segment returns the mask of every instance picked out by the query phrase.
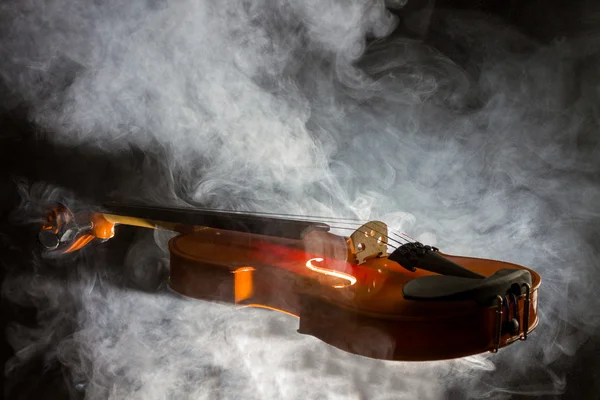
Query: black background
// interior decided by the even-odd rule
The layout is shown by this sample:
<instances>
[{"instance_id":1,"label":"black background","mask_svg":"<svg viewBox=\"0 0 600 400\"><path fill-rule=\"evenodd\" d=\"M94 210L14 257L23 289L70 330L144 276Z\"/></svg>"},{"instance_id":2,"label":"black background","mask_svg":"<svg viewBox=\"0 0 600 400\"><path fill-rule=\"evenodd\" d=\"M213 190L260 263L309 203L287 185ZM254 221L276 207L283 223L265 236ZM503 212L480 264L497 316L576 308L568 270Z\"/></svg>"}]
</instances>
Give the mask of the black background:
<instances>
[{"instance_id":1,"label":"black background","mask_svg":"<svg viewBox=\"0 0 600 400\"><path fill-rule=\"evenodd\" d=\"M67 188L83 198L97 200L125 185L135 186L141 166L145 165L145 174L151 174L147 167L153 164L152 157L160 157L159 151L155 154L132 151L127 153L104 153L92 146L66 147L43 139L52 132L43 132L29 122L28 104L4 101L0 98L1 111L0 118L0 162L2 174L0 178L0 205L3 276L7 273L28 273L32 271L28 261L38 250L35 241L35 226L16 224L10 213L22 202L18 187L20 181L34 182L45 181ZM481 1L437 0L415 4L410 1L406 9L396 12L402 21L394 35L407 35L425 40L459 63L466 61L460 51L460 44L442 36L436 30L436 13L443 8L470 9L498 16L527 34L542 42L549 42L558 38L580 35L586 32L597 32L600 27L600 18L590 18L594 11L600 16L600 7L595 7L591 2L526 0L522 1ZM56 399L82 397L83 393L73 391L66 383L67 374L58 362L49 362L40 355L27 369L8 377L5 383L5 394L12 399L29 399L37 398ZM589 399L600 398L600 383L598 373L600 365L600 339L592 338L578 349L572 369L567 372L567 388L562 399ZM3 332L9 321L16 321L35 327L36 315L35 308L12 304L9 296L3 302ZM106 252L116 265L123 258L133 231L125 229L119 237L106 244ZM425 8L430 11L420 25L405 17L411 13ZM3 339L2 358L4 362L13 356L11 347ZM0 93L10 93L9 82L0 81ZM56 332L57 336L69 334L71 326L65 325ZM63 272L52 270L52 275L59 278ZM83 165L87 168L74 167ZM597 131L589 134L597 135Z\"/></svg>"}]
</instances>

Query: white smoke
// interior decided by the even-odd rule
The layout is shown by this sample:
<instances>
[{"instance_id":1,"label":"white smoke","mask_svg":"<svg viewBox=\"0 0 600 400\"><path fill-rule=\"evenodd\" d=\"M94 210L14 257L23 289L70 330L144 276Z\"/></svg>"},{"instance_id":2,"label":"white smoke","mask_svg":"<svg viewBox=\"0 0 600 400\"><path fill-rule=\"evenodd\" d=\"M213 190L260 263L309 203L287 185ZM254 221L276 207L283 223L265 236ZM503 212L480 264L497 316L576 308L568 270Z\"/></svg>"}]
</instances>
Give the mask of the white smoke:
<instances>
[{"instance_id":1,"label":"white smoke","mask_svg":"<svg viewBox=\"0 0 600 400\"><path fill-rule=\"evenodd\" d=\"M296 321L288 317L186 300L165 293L160 280L167 266L166 251L144 235L131 247L124 272L113 266L102 247L84 250L77 261L68 257L64 280L38 266L39 279L9 278L3 290L15 303L34 304L42 311L41 330L33 333L15 325L8 334L18 354L7 370L11 375L39 351L69 367L71 384L85 389L87 398L214 398L441 399L453 394L460 398L563 393L567 360L600 325L598 298L591 295L599 274L589 227L600 217L600 187L596 181L598 141L582 135L598 126L597 35L541 44L496 21L473 14L439 13L430 30L448 39L437 49L423 42L390 35L397 22L378 1L233 2L187 1L27 1L7 3L2 6L2 79L11 87L13 100L28 103L34 123L52 133L54 142L66 146L91 146L108 155L130 152L132 147L160 155L158 168L147 163L129 179L116 179L114 190L118 197L170 204L192 203L245 210L378 218L450 253L501 259L531 266L543 275L540 303L541 324L530 339L494 354L432 364L383 362L350 355L295 332ZM41 183L31 195L34 201L49 194ZM127 289L123 275L145 290L153 294Z\"/></svg>"}]
</instances>

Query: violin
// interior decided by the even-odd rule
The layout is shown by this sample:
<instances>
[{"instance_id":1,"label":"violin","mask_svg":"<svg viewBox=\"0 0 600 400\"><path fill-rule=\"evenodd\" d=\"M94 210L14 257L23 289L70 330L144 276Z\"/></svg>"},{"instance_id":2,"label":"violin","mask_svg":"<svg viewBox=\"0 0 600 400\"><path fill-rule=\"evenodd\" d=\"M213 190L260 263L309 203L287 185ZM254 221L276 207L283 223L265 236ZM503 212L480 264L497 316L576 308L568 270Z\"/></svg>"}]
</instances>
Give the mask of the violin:
<instances>
[{"instance_id":1,"label":"violin","mask_svg":"<svg viewBox=\"0 0 600 400\"><path fill-rule=\"evenodd\" d=\"M39 241L48 253L55 254L75 252L94 240L106 241L115 235L115 226L122 225L168 230L179 233L169 241L170 261L169 287L180 295L201 300L231 303L243 307L258 307L293 315L299 319L299 333L313 336L344 351L371 358L404 361L443 360L491 352L526 339L538 324L538 291L541 281L540 275L527 267L501 261L444 254L434 247L426 245L399 234L390 235L384 221L370 221L349 229L352 233L347 237L331 233L332 225L319 220L309 220L300 217L203 209L183 209L108 203L98 211L74 213L63 205L58 205L49 212L41 227Z\"/></svg>"}]
</instances>

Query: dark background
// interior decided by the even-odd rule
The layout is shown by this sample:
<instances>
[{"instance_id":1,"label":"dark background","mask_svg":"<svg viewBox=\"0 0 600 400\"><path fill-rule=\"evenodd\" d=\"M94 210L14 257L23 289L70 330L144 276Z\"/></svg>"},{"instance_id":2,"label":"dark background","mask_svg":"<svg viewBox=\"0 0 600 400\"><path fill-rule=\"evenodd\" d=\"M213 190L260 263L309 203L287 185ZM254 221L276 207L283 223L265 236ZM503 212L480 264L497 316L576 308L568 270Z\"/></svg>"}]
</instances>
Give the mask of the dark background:
<instances>
[{"instance_id":1,"label":"dark background","mask_svg":"<svg viewBox=\"0 0 600 400\"><path fill-rule=\"evenodd\" d=\"M153 179L152 168L156 167L156 176L160 176L160 164L152 158L161 159L158 147L155 153L132 150L126 153L104 153L94 146L61 146L46 139L53 132L44 132L31 123L28 104L0 99L0 162L2 174L0 179L1 201L0 207L3 278L7 274L32 273L31 256L39 251L35 242L35 225L17 223L12 213L21 203L22 198L18 183L44 181L66 188L80 197L92 201L101 201L125 186L134 193L142 168L147 179ZM431 0L420 2L409 2L406 8L395 11L402 21L394 35L410 36L426 41L460 64L476 65L476 60L469 59L461 50L461 45L436 30L436 16L439 10L450 8L454 9L475 10L499 17L540 42L549 42L565 37L572 37L590 32L597 32L600 26L600 8L589 1L496 0L492 1ZM83 392L74 390L69 385L68 373L57 360L49 360L41 354L27 368L7 377L4 393L11 399L47 398L54 399L83 397ZM573 356L574 362L567 374L567 387L564 395L549 398L582 399L600 398L600 385L598 372L600 365L600 338L590 338ZM36 325L36 305L22 300L16 305L9 296L2 299L3 318L2 327L4 332L10 320L31 326ZM127 246L134 232L125 228L118 238L106 244L106 254L116 266L125 256ZM60 267L47 260L46 265L55 279L69 273L65 267L69 261L62 260ZM2 349L3 362L13 357L12 349L3 336ZM55 331L57 341L61 335L67 336L74 327L66 324ZM10 94L10 82L0 81L0 93ZM408 18L418 12L419 18ZM19 292L15 288L4 293ZM134 289L145 290L138 284ZM528 376L522 376L523 381L527 382ZM589 135L598 135L597 130Z\"/></svg>"}]
</instances>

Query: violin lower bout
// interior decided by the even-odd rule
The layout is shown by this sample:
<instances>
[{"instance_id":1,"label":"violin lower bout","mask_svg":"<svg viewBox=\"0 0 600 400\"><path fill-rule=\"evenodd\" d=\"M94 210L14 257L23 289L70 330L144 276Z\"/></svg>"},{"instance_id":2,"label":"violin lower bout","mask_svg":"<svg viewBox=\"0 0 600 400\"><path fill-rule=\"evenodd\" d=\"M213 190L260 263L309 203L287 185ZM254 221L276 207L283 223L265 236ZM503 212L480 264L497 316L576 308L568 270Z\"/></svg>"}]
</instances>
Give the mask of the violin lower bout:
<instances>
[{"instance_id":1,"label":"violin lower bout","mask_svg":"<svg viewBox=\"0 0 600 400\"><path fill-rule=\"evenodd\" d=\"M432 361L458 358L496 350L495 338L497 327L496 307L487 307L476 313L466 313L462 315L454 315L443 318L399 319L375 317L351 311L314 297L304 296L302 300L299 333L312 335L337 348L366 357L386 360L407 361ZM502 348L522 338L523 330L516 334L502 333L497 348ZM538 323L538 319L530 311L528 332L532 331ZM530 300L532 309L537 299L537 291ZM519 305L523 317L523 299Z\"/></svg>"}]
</instances>

